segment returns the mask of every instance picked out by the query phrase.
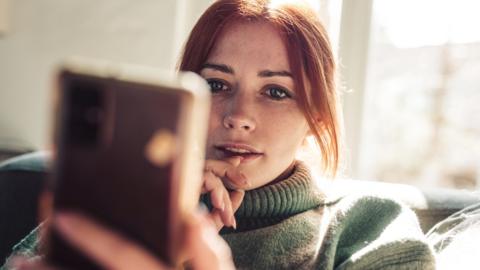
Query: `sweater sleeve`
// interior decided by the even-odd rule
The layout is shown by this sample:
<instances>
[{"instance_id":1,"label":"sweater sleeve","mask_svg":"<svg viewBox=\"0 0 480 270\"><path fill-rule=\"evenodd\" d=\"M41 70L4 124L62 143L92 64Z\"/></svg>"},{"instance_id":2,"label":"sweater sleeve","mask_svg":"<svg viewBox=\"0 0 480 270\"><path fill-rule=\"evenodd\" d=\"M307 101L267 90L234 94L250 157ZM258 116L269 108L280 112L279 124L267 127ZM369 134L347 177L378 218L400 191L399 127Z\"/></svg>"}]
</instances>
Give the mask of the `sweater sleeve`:
<instances>
[{"instance_id":1,"label":"sweater sleeve","mask_svg":"<svg viewBox=\"0 0 480 270\"><path fill-rule=\"evenodd\" d=\"M44 256L42 255L40 247L43 240L41 236L40 231L46 226L44 221L34 229L14 246L13 246L11 254L6 258L4 262L0 260L0 270L13 270L9 265L13 257L20 256L30 259L40 259ZM206 208L211 209L211 205L210 200L208 195L202 195L199 202L201 206ZM4 263L2 267L1 263Z\"/></svg>"},{"instance_id":2,"label":"sweater sleeve","mask_svg":"<svg viewBox=\"0 0 480 270\"><path fill-rule=\"evenodd\" d=\"M374 196L351 196L340 200L334 207L331 221L325 233L320 257L325 256L324 261L329 263L327 269L351 270L360 269L434 269L435 263L433 251L426 241L415 214L407 207L398 202L385 198Z\"/></svg>"},{"instance_id":3,"label":"sweater sleeve","mask_svg":"<svg viewBox=\"0 0 480 270\"><path fill-rule=\"evenodd\" d=\"M18 243L12 248L12 252L10 256L6 260L4 265L0 269L1 270L6 270L13 269L9 265L13 257L20 256L30 259L36 259L41 258L40 249L40 231L45 225L42 223L32 231Z\"/></svg>"}]
</instances>

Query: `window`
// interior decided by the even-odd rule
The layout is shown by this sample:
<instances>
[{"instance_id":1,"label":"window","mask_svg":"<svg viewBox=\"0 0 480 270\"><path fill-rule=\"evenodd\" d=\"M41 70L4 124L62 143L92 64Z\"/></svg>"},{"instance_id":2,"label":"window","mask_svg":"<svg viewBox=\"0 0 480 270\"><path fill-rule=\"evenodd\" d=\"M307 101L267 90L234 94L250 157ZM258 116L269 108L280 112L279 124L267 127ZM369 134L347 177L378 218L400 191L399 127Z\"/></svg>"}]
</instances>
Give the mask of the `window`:
<instances>
[{"instance_id":1,"label":"window","mask_svg":"<svg viewBox=\"0 0 480 270\"><path fill-rule=\"evenodd\" d=\"M377 179L387 181L408 183L424 186L435 186L465 188L473 188L479 185L480 171L480 26L480 17L477 13L480 8L480 2L465 0L402 0L380 1L373 1L368 63L363 105L363 115L361 131L361 147L358 157L359 175L363 178Z\"/></svg>"}]
</instances>

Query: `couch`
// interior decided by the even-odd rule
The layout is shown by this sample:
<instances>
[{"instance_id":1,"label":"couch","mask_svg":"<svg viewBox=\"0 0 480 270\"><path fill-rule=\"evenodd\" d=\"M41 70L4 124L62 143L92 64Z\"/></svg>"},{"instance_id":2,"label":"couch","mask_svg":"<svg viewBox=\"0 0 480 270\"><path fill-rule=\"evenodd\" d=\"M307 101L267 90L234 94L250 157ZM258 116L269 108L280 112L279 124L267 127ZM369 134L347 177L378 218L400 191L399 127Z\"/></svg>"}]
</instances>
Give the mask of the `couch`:
<instances>
[{"instance_id":1,"label":"couch","mask_svg":"<svg viewBox=\"0 0 480 270\"><path fill-rule=\"evenodd\" d=\"M0 258L4 258L9 255L12 246L40 223L37 219L38 197L46 182L49 172L49 162L52 156L46 152L35 152L16 157L0 163ZM476 191L457 190L436 188L428 189L420 189L409 185L360 180L353 180L343 179L334 181L329 184L330 196L343 196L354 193L373 193L399 200L409 206L417 215L422 228L425 233L441 220L470 205L480 202L480 192Z\"/></svg>"}]
</instances>

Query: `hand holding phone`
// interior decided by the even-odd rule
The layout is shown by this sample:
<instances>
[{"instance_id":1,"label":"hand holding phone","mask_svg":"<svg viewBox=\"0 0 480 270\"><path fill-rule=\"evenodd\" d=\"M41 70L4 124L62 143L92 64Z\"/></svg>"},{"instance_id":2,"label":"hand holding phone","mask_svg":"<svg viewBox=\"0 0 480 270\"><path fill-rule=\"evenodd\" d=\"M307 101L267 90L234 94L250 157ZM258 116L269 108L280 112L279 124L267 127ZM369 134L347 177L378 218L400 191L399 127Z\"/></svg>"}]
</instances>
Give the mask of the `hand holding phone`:
<instances>
[{"instance_id":1,"label":"hand holding phone","mask_svg":"<svg viewBox=\"0 0 480 270\"><path fill-rule=\"evenodd\" d=\"M171 268L137 244L126 239L122 235L116 234L109 229L84 216L74 214L60 213L53 218L53 225L66 240L85 254L103 268L120 270L125 269L147 269L166 270ZM188 265L194 269L227 270L235 269L232 259L232 254L227 244L217 233L216 229L204 213L195 213L189 217L185 227L185 246L188 247L185 252L188 259ZM41 260L29 261L23 258L15 258L11 266L18 270L51 270L55 268ZM90 241L93 237L97 241ZM116 248L112 249L113 244Z\"/></svg>"},{"instance_id":2,"label":"hand holding phone","mask_svg":"<svg viewBox=\"0 0 480 270\"><path fill-rule=\"evenodd\" d=\"M192 73L164 76L158 70L94 61L76 60L62 66L58 75L58 109L54 138L56 150L51 185L54 194L53 205L54 212L65 211L82 213L138 244L171 266L176 266L181 259L182 228L186 217L197 207L204 163L204 149L209 108L210 93L204 80ZM64 240L53 228L47 232L47 261L59 266L71 269L101 268Z\"/></svg>"}]
</instances>

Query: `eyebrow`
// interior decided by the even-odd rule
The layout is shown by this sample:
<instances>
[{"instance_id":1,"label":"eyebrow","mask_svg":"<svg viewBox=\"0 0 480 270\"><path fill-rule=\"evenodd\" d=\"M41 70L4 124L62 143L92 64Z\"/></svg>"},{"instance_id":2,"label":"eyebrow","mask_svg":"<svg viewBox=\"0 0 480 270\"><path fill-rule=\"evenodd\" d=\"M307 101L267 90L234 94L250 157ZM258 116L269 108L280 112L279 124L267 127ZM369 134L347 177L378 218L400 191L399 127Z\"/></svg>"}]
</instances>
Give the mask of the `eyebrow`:
<instances>
[{"instance_id":1,"label":"eyebrow","mask_svg":"<svg viewBox=\"0 0 480 270\"><path fill-rule=\"evenodd\" d=\"M206 63L202 65L202 69L208 68L211 69L216 70L221 72L230 74L234 74L234 73L233 69L229 66L222 64L221 64Z\"/></svg>"},{"instance_id":2,"label":"eyebrow","mask_svg":"<svg viewBox=\"0 0 480 270\"><path fill-rule=\"evenodd\" d=\"M289 77L293 78L293 75L288 71L279 71L263 70L265 71L260 71L258 74L258 76L263 77L271 77L276 76Z\"/></svg>"},{"instance_id":3,"label":"eyebrow","mask_svg":"<svg viewBox=\"0 0 480 270\"><path fill-rule=\"evenodd\" d=\"M268 70L264 70L257 73L258 77L272 77L277 76L294 78L291 72L283 70L277 71ZM202 65L202 69L206 68L216 70L225 73L230 74L234 74L234 70L230 66L222 64L206 63Z\"/></svg>"}]
</instances>

